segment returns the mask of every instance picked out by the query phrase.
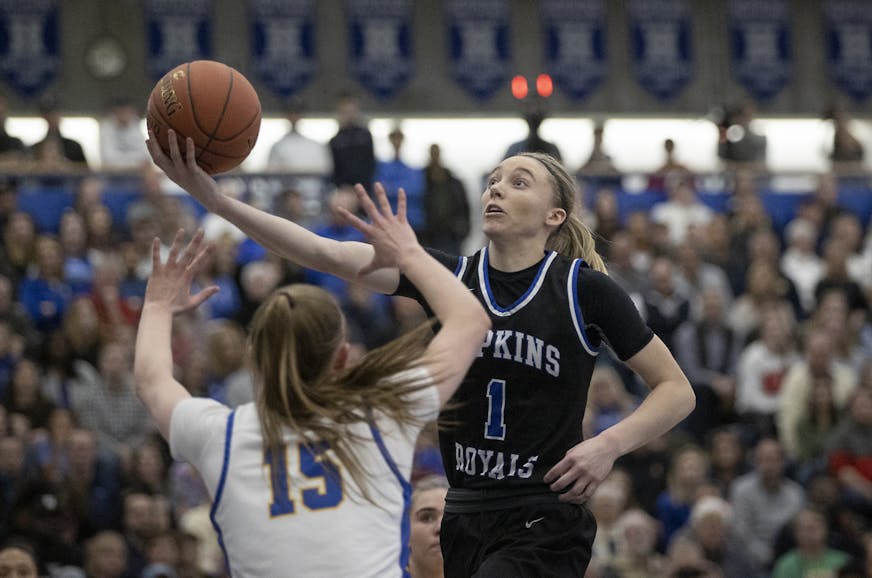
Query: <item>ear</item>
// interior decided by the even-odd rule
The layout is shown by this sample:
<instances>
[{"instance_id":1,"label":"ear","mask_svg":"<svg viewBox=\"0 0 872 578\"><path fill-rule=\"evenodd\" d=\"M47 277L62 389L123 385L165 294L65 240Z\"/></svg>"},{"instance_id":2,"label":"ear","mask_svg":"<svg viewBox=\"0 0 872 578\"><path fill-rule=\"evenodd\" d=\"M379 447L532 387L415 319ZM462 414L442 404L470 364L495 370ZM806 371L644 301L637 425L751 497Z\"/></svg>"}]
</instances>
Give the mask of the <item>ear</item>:
<instances>
[{"instance_id":1,"label":"ear","mask_svg":"<svg viewBox=\"0 0 872 578\"><path fill-rule=\"evenodd\" d=\"M567 214L565 210L561 208L552 208L547 212L545 221L546 225L552 226L556 228L562 224L567 218Z\"/></svg>"},{"instance_id":2,"label":"ear","mask_svg":"<svg viewBox=\"0 0 872 578\"><path fill-rule=\"evenodd\" d=\"M338 348L334 355L333 364L333 371L340 371L345 368L348 361L351 347L349 343L345 340Z\"/></svg>"}]
</instances>

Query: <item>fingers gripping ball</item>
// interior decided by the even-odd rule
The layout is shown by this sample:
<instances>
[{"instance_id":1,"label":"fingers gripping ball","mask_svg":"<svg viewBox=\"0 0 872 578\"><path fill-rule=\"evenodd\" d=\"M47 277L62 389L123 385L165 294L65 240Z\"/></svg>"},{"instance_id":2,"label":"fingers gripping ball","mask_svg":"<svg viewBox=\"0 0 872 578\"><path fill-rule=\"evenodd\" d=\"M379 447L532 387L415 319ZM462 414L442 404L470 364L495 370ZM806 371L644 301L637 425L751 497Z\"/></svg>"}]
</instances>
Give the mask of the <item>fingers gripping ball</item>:
<instances>
[{"instance_id":1,"label":"fingers gripping ball","mask_svg":"<svg viewBox=\"0 0 872 578\"><path fill-rule=\"evenodd\" d=\"M220 62L201 60L182 64L169 71L153 88L147 106L147 124L165 153L169 154L168 129L172 128L177 134L180 150L184 156L186 137L193 138L197 163L209 174L226 172L238 166L249 155L257 140L261 122L261 106L256 92L248 80L236 70Z\"/></svg>"}]
</instances>

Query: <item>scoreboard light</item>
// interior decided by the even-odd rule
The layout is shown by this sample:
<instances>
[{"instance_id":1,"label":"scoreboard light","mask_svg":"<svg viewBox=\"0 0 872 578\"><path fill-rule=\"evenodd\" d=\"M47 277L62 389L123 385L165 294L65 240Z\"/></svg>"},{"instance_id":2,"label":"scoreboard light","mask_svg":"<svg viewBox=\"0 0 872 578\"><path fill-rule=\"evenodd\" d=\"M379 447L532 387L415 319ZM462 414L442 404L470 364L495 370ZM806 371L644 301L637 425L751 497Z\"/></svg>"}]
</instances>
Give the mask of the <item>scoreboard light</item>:
<instances>
[{"instance_id":1,"label":"scoreboard light","mask_svg":"<svg viewBox=\"0 0 872 578\"><path fill-rule=\"evenodd\" d=\"M513 97L518 100L522 100L526 98L529 90L526 78L520 75L516 75L511 82L511 89Z\"/></svg>"}]
</instances>

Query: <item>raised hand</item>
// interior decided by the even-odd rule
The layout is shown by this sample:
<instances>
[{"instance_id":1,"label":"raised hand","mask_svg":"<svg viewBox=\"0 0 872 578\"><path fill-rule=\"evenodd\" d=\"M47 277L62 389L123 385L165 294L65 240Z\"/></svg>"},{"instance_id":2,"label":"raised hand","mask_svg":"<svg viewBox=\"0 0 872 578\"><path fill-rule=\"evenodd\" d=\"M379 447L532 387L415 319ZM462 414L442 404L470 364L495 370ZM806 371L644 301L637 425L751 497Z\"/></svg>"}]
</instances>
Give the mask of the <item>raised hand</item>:
<instances>
[{"instance_id":1,"label":"raised hand","mask_svg":"<svg viewBox=\"0 0 872 578\"><path fill-rule=\"evenodd\" d=\"M145 295L145 306L152 305L166 306L174 315L197 307L219 290L218 286L211 286L191 295L191 285L194 277L202 267L211 249L210 245L203 245L203 230L198 230L187 246L182 251L183 230L179 230L174 240L166 263L161 263L160 252L160 240L155 238L152 245L152 272L149 278Z\"/></svg>"},{"instance_id":2,"label":"raised hand","mask_svg":"<svg viewBox=\"0 0 872 578\"><path fill-rule=\"evenodd\" d=\"M155 164L174 182L190 194L206 207L208 211L213 211L216 204L221 195L215 180L196 163L196 154L194 142L190 137L185 139L186 151L183 159L179 146L177 135L173 129L168 129L168 137L170 152L169 156L164 152L151 130L148 131L147 148Z\"/></svg>"},{"instance_id":3,"label":"raised hand","mask_svg":"<svg viewBox=\"0 0 872 578\"><path fill-rule=\"evenodd\" d=\"M420 248L416 235L406 219L406 195L403 189L399 190L396 215L392 211L384 189L380 183L376 183L374 187L377 204L373 202L362 185L356 185L354 189L364 211L371 221L368 223L343 208L339 208L341 215L364 235L374 249L373 259L359 271L357 275L365 275L381 268L397 267L401 268L401 262L404 256Z\"/></svg>"}]
</instances>

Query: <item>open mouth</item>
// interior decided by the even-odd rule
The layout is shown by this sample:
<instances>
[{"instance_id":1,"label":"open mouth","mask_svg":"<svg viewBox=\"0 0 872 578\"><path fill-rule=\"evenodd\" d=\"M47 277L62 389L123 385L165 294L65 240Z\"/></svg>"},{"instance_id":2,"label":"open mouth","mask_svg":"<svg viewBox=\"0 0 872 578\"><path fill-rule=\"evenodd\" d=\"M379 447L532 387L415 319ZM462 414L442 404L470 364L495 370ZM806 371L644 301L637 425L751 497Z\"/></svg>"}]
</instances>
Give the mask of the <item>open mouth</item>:
<instances>
[{"instance_id":1,"label":"open mouth","mask_svg":"<svg viewBox=\"0 0 872 578\"><path fill-rule=\"evenodd\" d=\"M491 214L503 214L504 212L502 209L495 205L490 205L486 207L485 212L486 215Z\"/></svg>"}]
</instances>

